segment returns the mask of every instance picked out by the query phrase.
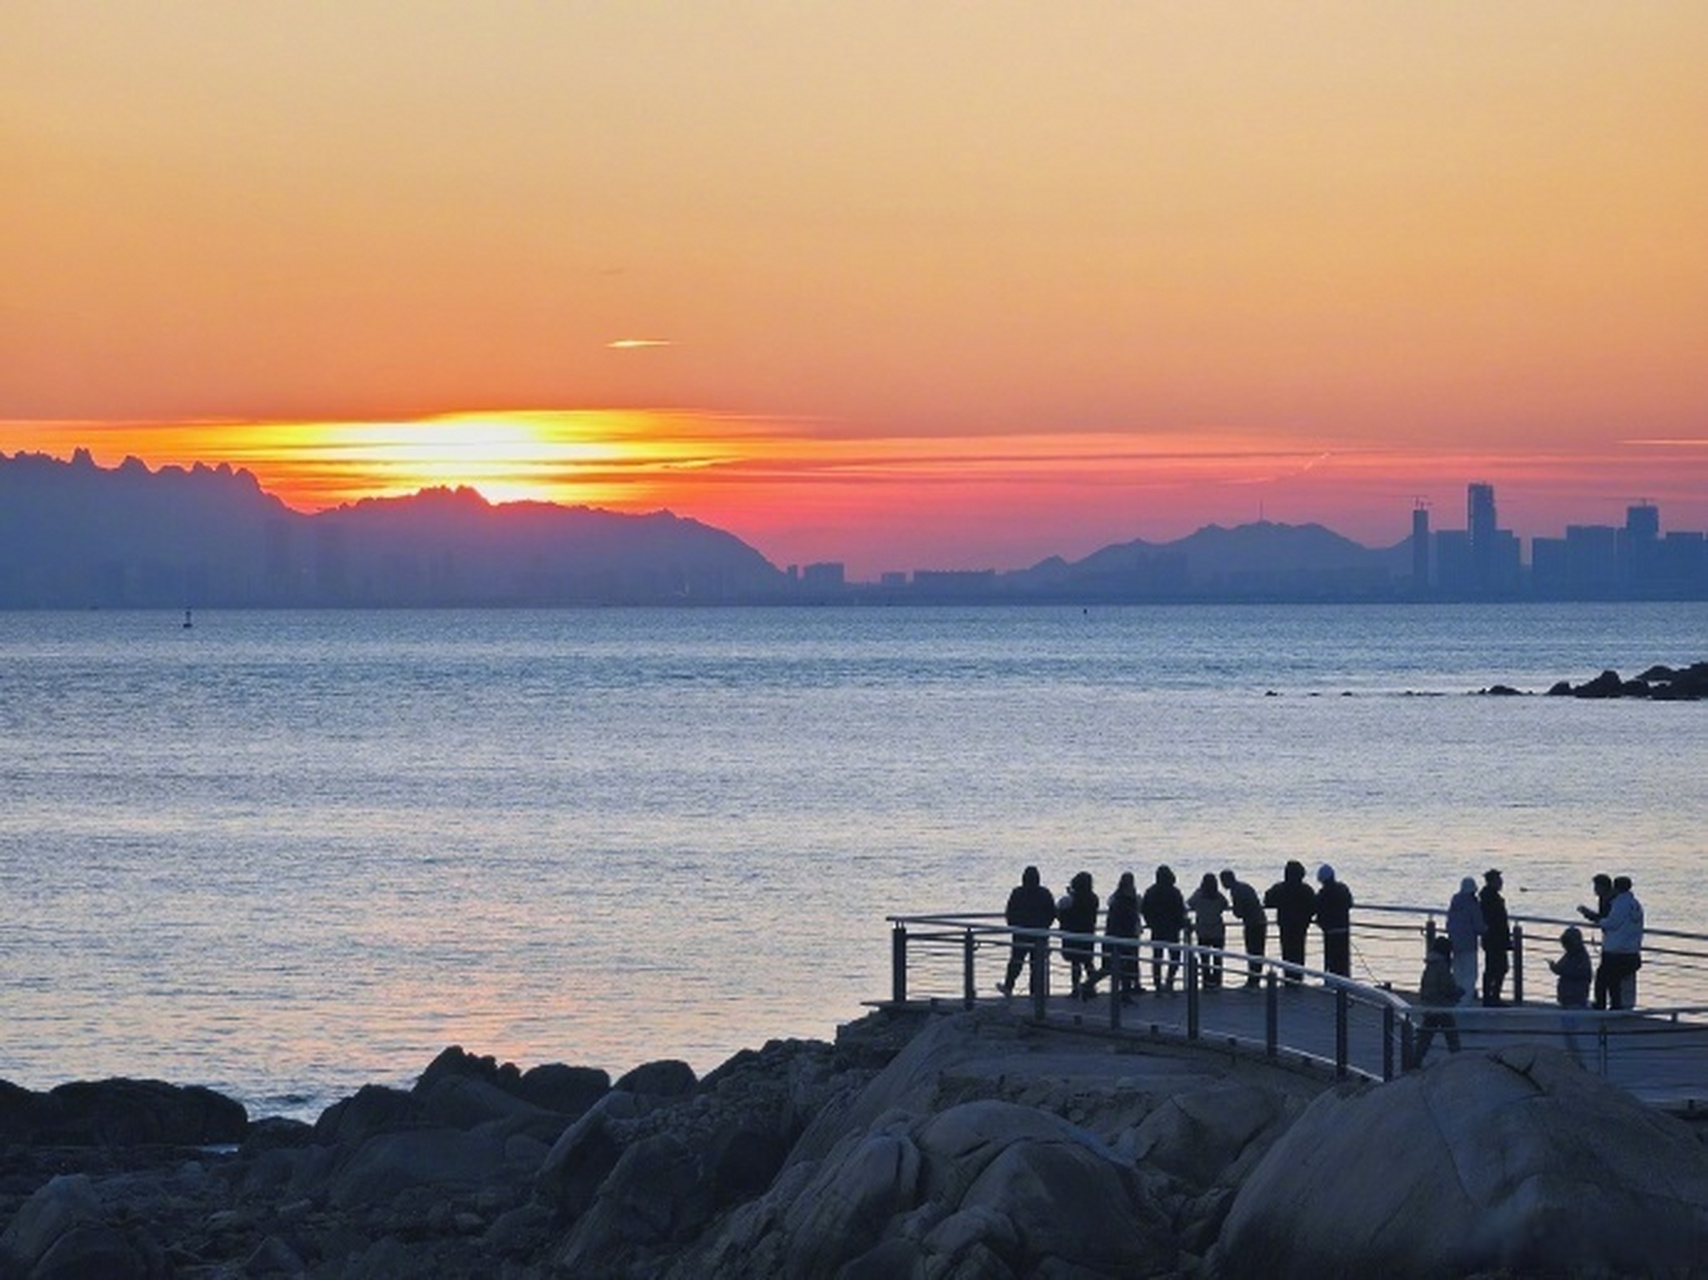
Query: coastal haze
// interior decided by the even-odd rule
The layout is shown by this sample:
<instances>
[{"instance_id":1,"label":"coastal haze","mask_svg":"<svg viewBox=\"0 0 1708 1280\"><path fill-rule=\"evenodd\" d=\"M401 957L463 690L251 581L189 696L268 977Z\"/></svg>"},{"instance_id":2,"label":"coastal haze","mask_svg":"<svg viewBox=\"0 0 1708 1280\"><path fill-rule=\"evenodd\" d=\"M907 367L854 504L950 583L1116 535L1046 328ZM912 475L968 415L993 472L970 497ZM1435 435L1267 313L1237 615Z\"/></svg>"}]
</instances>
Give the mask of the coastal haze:
<instances>
[{"instance_id":1,"label":"coastal haze","mask_svg":"<svg viewBox=\"0 0 1708 1280\"><path fill-rule=\"evenodd\" d=\"M1261 887L1291 858L1332 863L1361 900L1443 907L1461 877L1502 867L1515 911L1571 916L1597 870L1633 875L1654 927L1690 928L1698 881L1708 729L1700 704L1470 696L1497 681L1525 690L1699 658L1708 604L1622 605L450 611L206 611L186 630L175 612L0 612L0 731L8 793L0 814L0 877L11 905L0 933L9 1027L0 1076L30 1087L119 1073L207 1083L266 1113L312 1114L367 1081L402 1082L449 1042L526 1064L566 1060L619 1071L652 1057L683 1056L700 1072L772 1036L824 1035L888 989L888 912L999 909L1021 866L1035 861L1056 890L1083 866L1106 892L1123 869L1145 881L1166 860L1188 881L1229 864Z\"/></svg>"}]
</instances>

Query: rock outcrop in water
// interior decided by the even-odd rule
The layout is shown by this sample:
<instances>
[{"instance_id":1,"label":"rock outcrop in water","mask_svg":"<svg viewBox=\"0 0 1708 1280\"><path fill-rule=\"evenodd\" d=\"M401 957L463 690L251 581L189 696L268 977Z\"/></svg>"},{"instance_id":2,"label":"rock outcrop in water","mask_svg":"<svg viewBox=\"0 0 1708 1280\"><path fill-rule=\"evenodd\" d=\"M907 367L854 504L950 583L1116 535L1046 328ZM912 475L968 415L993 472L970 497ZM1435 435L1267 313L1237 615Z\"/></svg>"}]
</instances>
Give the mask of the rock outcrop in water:
<instances>
[{"instance_id":1,"label":"rock outcrop in water","mask_svg":"<svg viewBox=\"0 0 1708 1280\"><path fill-rule=\"evenodd\" d=\"M527 1071L447 1049L408 1091L371 1086L328 1109L314 1125L272 1119L247 1124L236 1148L189 1146L195 1133L151 1120L104 1128L19 1128L8 1121L34 1104L5 1090L0 1274L39 1277L210 1275L415 1276L1023 1276L1463 1274L1689 1274L1708 1248L1708 1148L1689 1124L1643 1107L1547 1048L1459 1054L1388 1085L1335 1085L1253 1060L1195 1050L1127 1046L983 1012L930 1018L875 1015L844 1028L836 1043L781 1041L741 1054L700 1080L683 1063L652 1063L612 1084L603 1072L555 1066ZM153 1087L129 1093L145 1115L179 1106Z\"/></svg>"},{"instance_id":2,"label":"rock outcrop in water","mask_svg":"<svg viewBox=\"0 0 1708 1280\"><path fill-rule=\"evenodd\" d=\"M1605 670L1596 677L1576 685L1567 680L1559 680L1546 691L1552 696L1568 696L1586 699L1642 698L1658 701L1697 701L1708 697L1708 660L1677 668L1656 664L1632 679L1624 679L1614 670ZM1478 691L1487 696L1515 696L1523 692L1509 685L1497 684Z\"/></svg>"}]
</instances>

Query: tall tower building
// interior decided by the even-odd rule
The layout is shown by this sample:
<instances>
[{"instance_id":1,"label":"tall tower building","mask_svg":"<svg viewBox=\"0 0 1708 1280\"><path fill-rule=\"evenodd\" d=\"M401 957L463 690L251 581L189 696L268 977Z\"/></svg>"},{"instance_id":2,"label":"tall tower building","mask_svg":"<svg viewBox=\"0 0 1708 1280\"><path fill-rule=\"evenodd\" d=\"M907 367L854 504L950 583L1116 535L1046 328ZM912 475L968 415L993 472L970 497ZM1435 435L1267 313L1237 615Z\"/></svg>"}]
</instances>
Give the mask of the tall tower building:
<instances>
[{"instance_id":1,"label":"tall tower building","mask_svg":"<svg viewBox=\"0 0 1708 1280\"><path fill-rule=\"evenodd\" d=\"M1430 538L1430 522L1428 505L1420 499L1415 505L1412 517L1411 549L1412 555L1412 593L1423 596L1428 591L1430 576L1429 550Z\"/></svg>"},{"instance_id":2,"label":"tall tower building","mask_svg":"<svg viewBox=\"0 0 1708 1280\"><path fill-rule=\"evenodd\" d=\"M1472 482L1467 489L1467 537L1473 589L1484 593L1494 586L1497 532L1498 528L1493 484Z\"/></svg>"}]
</instances>

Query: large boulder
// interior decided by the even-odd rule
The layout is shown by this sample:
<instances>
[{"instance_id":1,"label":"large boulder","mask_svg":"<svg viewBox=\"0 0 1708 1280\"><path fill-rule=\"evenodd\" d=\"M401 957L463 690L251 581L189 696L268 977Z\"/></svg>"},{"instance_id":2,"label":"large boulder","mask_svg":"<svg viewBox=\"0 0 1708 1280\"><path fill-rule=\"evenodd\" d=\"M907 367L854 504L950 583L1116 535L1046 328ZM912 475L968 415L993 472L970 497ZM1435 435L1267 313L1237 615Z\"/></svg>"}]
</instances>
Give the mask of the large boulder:
<instances>
[{"instance_id":1,"label":"large boulder","mask_svg":"<svg viewBox=\"0 0 1708 1280\"><path fill-rule=\"evenodd\" d=\"M1708 1255L1708 1150L1685 1123L1649 1109L1548 1047L1518 1046L1487 1054L1461 1053L1382 1086L1350 1085L1321 1095L1268 1151L1238 1191L1208 1262L1223 1274L1311 1277L1368 1275L1449 1276L1488 1272L1546 1275L1693 1274Z\"/></svg>"},{"instance_id":2,"label":"large boulder","mask_svg":"<svg viewBox=\"0 0 1708 1280\"><path fill-rule=\"evenodd\" d=\"M620 1078L613 1087L638 1095L667 1098L680 1097L692 1092L697 1084L697 1077L689 1064L679 1059L664 1059L641 1064Z\"/></svg>"},{"instance_id":3,"label":"large boulder","mask_svg":"<svg viewBox=\"0 0 1708 1280\"><path fill-rule=\"evenodd\" d=\"M695 1261L707 1271L720 1274L1149 1275L1178 1265L1169 1223L1153 1202L1149 1185L1136 1166L1066 1119L1032 1107L987 1099L961 1104L923 1118L893 1111L864 1132L847 1135L823 1161L794 1164L762 1199L731 1218L720 1240Z\"/></svg>"},{"instance_id":4,"label":"large boulder","mask_svg":"<svg viewBox=\"0 0 1708 1280\"><path fill-rule=\"evenodd\" d=\"M0 1240L0 1274L30 1276L34 1280L80 1280L93 1276L122 1280L162 1277L168 1273L161 1247L133 1221L125 1228L111 1221L90 1178L77 1174L57 1176L40 1187L22 1206Z\"/></svg>"},{"instance_id":5,"label":"large boulder","mask_svg":"<svg viewBox=\"0 0 1708 1280\"><path fill-rule=\"evenodd\" d=\"M422 1103L414 1094L380 1085L364 1085L356 1093L328 1107L317 1119L314 1126L314 1141L324 1145L357 1145L377 1134L421 1127L426 1124Z\"/></svg>"},{"instance_id":6,"label":"large boulder","mask_svg":"<svg viewBox=\"0 0 1708 1280\"><path fill-rule=\"evenodd\" d=\"M202 1086L179 1086L151 1079L114 1078L62 1084L42 1095L7 1083L0 1090L0 1136L22 1143L107 1146L129 1146L149 1144L188 1146L234 1144L243 1141L249 1120L242 1104Z\"/></svg>"},{"instance_id":7,"label":"large boulder","mask_svg":"<svg viewBox=\"0 0 1708 1280\"><path fill-rule=\"evenodd\" d=\"M516 1090L518 1095L531 1103L574 1119L583 1115L611 1089L610 1075L604 1069L572 1066L554 1063L539 1065L523 1073Z\"/></svg>"},{"instance_id":8,"label":"large boulder","mask_svg":"<svg viewBox=\"0 0 1708 1280\"><path fill-rule=\"evenodd\" d=\"M447 1129L416 1129L375 1135L366 1140L332 1177L327 1187L328 1202L339 1208L388 1204L409 1187L431 1187L437 1192L472 1191L494 1181L505 1163L505 1141L499 1134L469 1133Z\"/></svg>"}]
</instances>

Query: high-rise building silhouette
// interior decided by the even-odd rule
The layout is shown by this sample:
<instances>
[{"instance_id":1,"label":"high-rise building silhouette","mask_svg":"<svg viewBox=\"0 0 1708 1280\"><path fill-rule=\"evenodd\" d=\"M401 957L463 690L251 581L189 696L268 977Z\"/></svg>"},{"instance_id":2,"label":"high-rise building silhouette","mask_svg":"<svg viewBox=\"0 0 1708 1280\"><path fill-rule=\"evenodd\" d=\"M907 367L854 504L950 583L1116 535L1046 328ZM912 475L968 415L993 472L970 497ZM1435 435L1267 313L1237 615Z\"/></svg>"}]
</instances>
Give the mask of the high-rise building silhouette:
<instances>
[{"instance_id":1,"label":"high-rise building silhouette","mask_svg":"<svg viewBox=\"0 0 1708 1280\"><path fill-rule=\"evenodd\" d=\"M1498 526L1493 484L1473 482L1467 488L1467 533L1472 589L1479 593L1487 593L1495 584L1495 548Z\"/></svg>"},{"instance_id":2,"label":"high-rise building silhouette","mask_svg":"<svg viewBox=\"0 0 1708 1280\"><path fill-rule=\"evenodd\" d=\"M1412 556L1412 594L1422 595L1427 593L1430 583L1430 522L1428 505L1420 499L1414 507L1412 518L1411 548Z\"/></svg>"}]
</instances>

